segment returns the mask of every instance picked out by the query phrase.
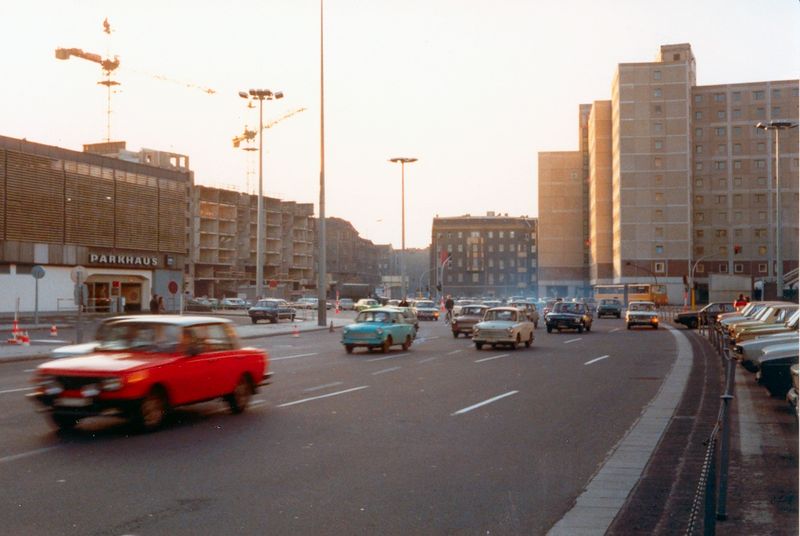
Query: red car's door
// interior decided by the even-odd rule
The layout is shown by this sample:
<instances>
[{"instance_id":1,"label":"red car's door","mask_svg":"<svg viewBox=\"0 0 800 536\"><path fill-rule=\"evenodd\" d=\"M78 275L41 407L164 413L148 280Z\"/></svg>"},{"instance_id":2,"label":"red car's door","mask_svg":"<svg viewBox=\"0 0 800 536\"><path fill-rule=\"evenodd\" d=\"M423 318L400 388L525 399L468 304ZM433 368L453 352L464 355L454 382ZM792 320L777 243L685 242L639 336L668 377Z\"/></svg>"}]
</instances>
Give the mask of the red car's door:
<instances>
[{"instance_id":1,"label":"red car's door","mask_svg":"<svg viewBox=\"0 0 800 536\"><path fill-rule=\"evenodd\" d=\"M207 326L202 325L183 328L182 345L183 357L174 366L174 370L169 373L169 381L173 404L184 404L207 399L214 396L212 387L213 383L215 363L218 358L215 351L207 345Z\"/></svg>"}]
</instances>

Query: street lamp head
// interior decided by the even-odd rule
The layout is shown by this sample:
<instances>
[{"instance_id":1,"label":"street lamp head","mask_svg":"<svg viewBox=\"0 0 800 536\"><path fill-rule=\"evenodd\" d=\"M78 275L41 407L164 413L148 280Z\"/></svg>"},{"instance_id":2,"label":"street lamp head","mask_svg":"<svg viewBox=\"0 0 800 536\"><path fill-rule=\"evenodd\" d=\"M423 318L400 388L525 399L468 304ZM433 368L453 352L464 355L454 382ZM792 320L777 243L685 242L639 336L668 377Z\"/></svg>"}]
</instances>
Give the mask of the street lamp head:
<instances>
[{"instance_id":1,"label":"street lamp head","mask_svg":"<svg viewBox=\"0 0 800 536\"><path fill-rule=\"evenodd\" d=\"M279 91L275 92L274 95L273 95L275 99L282 99L284 95L283 95L282 91Z\"/></svg>"},{"instance_id":2,"label":"street lamp head","mask_svg":"<svg viewBox=\"0 0 800 536\"><path fill-rule=\"evenodd\" d=\"M793 121L781 120L773 120L768 123L760 122L755 125L756 128L766 130L785 130L795 128L799 125Z\"/></svg>"},{"instance_id":3,"label":"street lamp head","mask_svg":"<svg viewBox=\"0 0 800 536\"><path fill-rule=\"evenodd\" d=\"M415 162L419 159L416 158L408 157L397 157L389 159L390 162L395 163L410 163Z\"/></svg>"},{"instance_id":4,"label":"street lamp head","mask_svg":"<svg viewBox=\"0 0 800 536\"><path fill-rule=\"evenodd\" d=\"M248 97L248 93L244 91L239 91L238 94L241 98L247 99Z\"/></svg>"}]
</instances>

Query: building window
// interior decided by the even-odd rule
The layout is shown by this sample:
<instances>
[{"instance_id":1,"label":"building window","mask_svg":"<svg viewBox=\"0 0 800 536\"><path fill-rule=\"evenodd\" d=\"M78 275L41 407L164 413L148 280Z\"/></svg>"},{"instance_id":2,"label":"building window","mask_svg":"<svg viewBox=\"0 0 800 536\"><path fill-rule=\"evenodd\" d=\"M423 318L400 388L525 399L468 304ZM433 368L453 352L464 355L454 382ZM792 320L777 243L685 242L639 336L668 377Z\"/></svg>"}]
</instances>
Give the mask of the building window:
<instances>
[{"instance_id":1,"label":"building window","mask_svg":"<svg viewBox=\"0 0 800 536\"><path fill-rule=\"evenodd\" d=\"M722 189L726 189L727 187L727 180L728 179L722 178L718 180L718 187Z\"/></svg>"},{"instance_id":2,"label":"building window","mask_svg":"<svg viewBox=\"0 0 800 536\"><path fill-rule=\"evenodd\" d=\"M719 127L715 128L715 133L717 137L724 137L725 135L725 128L723 127Z\"/></svg>"},{"instance_id":3,"label":"building window","mask_svg":"<svg viewBox=\"0 0 800 536\"><path fill-rule=\"evenodd\" d=\"M452 253L453 249L453 245L452 244L448 244L447 247L447 251L450 253Z\"/></svg>"},{"instance_id":4,"label":"building window","mask_svg":"<svg viewBox=\"0 0 800 536\"><path fill-rule=\"evenodd\" d=\"M695 103L702 103L703 99L703 96L699 94L695 94L694 99Z\"/></svg>"},{"instance_id":5,"label":"building window","mask_svg":"<svg viewBox=\"0 0 800 536\"><path fill-rule=\"evenodd\" d=\"M662 112L662 106L659 104L653 106L654 113L659 114Z\"/></svg>"},{"instance_id":6,"label":"building window","mask_svg":"<svg viewBox=\"0 0 800 536\"><path fill-rule=\"evenodd\" d=\"M741 109L737 108L735 109L733 109L732 114L733 118L736 119L741 118Z\"/></svg>"},{"instance_id":7,"label":"building window","mask_svg":"<svg viewBox=\"0 0 800 536\"><path fill-rule=\"evenodd\" d=\"M761 256L765 256L767 253L767 247L762 245L758 247L758 254Z\"/></svg>"},{"instance_id":8,"label":"building window","mask_svg":"<svg viewBox=\"0 0 800 536\"><path fill-rule=\"evenodd\" d=\"M653 92L653 96L657 98L659 98L663 95L662 94L661 88L655 88Z\"/></svg>"},{"instance_id":9,"label":"building window","mask_svg":"<svg viewBox=\"0 0 800 536\"><path fill-rule=\"evenodd\" d=\"M702 187L704 183L702 178L696 178L695 181L695 186L698 187Z\"/></svg>"},{"instance_id":10,"label":"building window","mask_svg":"<svg viewBox=\"0 0 800 536\"><path fill-rule=\"evenodd\" d=\"M740 160L735 160L734 163L734 169L741 169L742 163L742 161ZM741 147L739 144L735 144L738 145L738 152L741 152Z\"/></svg>"},{"instance_id":11,"label":"building window","mask_svg":"<svg viewBox=\"0 0 800 536\"><path fill-rule=\"evenodd\" d=\"M696 237L699 238L703 238L704 236L704 230L702 229L697 229L696 232Z\"/></svg>"},{"instance_id":12,"label":"building window","mask_svg":"<svg viewBox=\"0 0 800 536\"><path fill-rule=\"evenodd\" d=\"M703 263L697 265L696 273L703 273L705 272Z\"/></svg>"},{"instance_id":13,"label":"building window","mask_svg":"<svg viewBox=\"0 0 800 536\"><path fill-rule=\"evenodd\" d=\"M737 126L733 127L733 137L741 137L741 127Z\"/></svg>"},{"instance_id":14,"label":"building window","mask_svg":"<svg viewBox=\"0 0 800 536\"><path fill-rule=\"evenodd\" d=\"M761 273L766 273L767 271L767 264L765 263L759 263L758 266L758 272Z\"/></svg>"},{"instance_id":15,"label":"building window","mask_svg":"<svg viewBox=\"0 0 800 536\"><path fill-rule=\"evenodd\" d=\"M488 266L489 268L493 268L494 266L494 259L490 259L492 258L488 259Z\"/></svg>"},{"instance_id":16,"label":"building window","mask_svg":"<svg viewBox=\"0 0 800 536\"><path fill-rule=\"evenodd\" d=\"M663 210L661 209L656 209L655 212L655 218L659 219L663 218Z\"/></svg>"},{"instance_id":17,"label":"building window","mask_svg":"<svg viewBox=\"0 0 800 536\"><path fill-rule=\"evenodd\" d=\"M655 236L659 238L663 237L663 227L655 227Z\"/></svg>"},{"instance_id":18,"label":"building window","mask_svg":"<svg viewBox=\"0 0 800 536\"><path fill-rule=\"evenodd\" d=\"M462 253L463 251L463 244L459 243L457 246L457 249L459 253Z\"/></svg>"},{"instance_id":19,"label":"building window","mask_svg":"<svg viewBox=\"0 0 800 536\"><path fill-rule=\"evenodd\" d=\"M498 266L500 270L504 270L505 268L505 264L504 260L500 259L499 261L498 259Z\"/></svg>"},{"instance_id":20,"label":"building window","mask_svg":"<svg viewBox=\"0 0 800 536\"><path fill-rule=\"evenodd\" d=\"M661 80L661 71L659 70L657 70L653 72L653 79L656 80Z\"/></svg>"},{"instance_id":21,"label":"building window","mask_svg":"<svg viewBox=\"0 0 800 536\"><path fill-rule=\"evenodd\" d=\"M726 168L726 162L724 161L715 161L714 164L714 169L719 170L725 170Z\"/></svg>"},{"instance_id":22,"label":"building window","mask_svg":"<svg viewBox=\"0 0 800 536\"><path fill-rule=\"evenodd\" d=\"M720 221L727 222L727 212L725 211L721 211L718 213L718 217Z\"/></svg>"},{"instance_id":23,"label":"building window","mask_svg":"<svg viewBox=\"0 0 800 536\"><path fill-rule=\"evenodd\" d=\"M758 168L762 169L766 167L766 161L762 159L758 159L754 161L756 169L757 168Z\"/></svg>"},{"instance_id":24,"label":"building window","mask_svg":"<svg viewBox=\"0 0 800 536\"><path fill-rule=\"evenodd\" d=\"M767 213L763 211L759 211L761 212L758 212L758 217L759 221L766 221L767 219Z\"/></svg>"},{"instance_id":25,"label":"building window","mask_svg":"<svg viewBox=\"0 0 800 536\"><path fill-rule=\"evenodd\" d=\"M734 187L741 187L742 185L742 178L740 177L734 177Z\"/></svg>"},{"instance_id":26,"label":"building window","mask_svg":"<svg viewBox=\"0 0 800 536\"><path fill-rule=\"evenodd\" d=\"M504 237L504 231L499 231L498 236L501 239L505 238Z\"/></svg>"},{"instance_id":27,"label":"building window","mask_svg":"<svg viewBox=\"0 0 800 536\"><path fill-rule=\"evenodd\" d=\"M662 166L662 160L660 157L656 157L655 159L654 157L654 167L657 168L661 168Z\"/></svg>"},{"instance_id":28,"label":"building window","mask_svg":"<svg viewBox=\"0 0 800 536\"><path fill-rule=\"evenodd\" d=\"M457 273L457 280L459 283L463 283L463 273L459 273L458 275Z\"/></svg>"},{"instance_id":29,"label":"building window","mask_svg":"<svg viewBox=\"0 0 800 536\"><path fill-rule=\"evenodd\" d=\"M695 131L695 137L698 138L702 138L703 133L703 129L701 128L696 128Z\"/></svg>"},{"instance_id":30,"label":"building window","mask_svg":"<svg viewBox=\"0 0 800 536\"><path fill-rule=\"evenodd\" d=\"M702 171L704 166L702 162L696 162L695 167L696 170L698 171Z\"/></svg>"},{"instance_id":31,"label":"building window","mask_svg":"<svg viewBox=\"0 0 800 536\"><path fill-rule=\"evenodd\" d=\"M472 276L472 282L474 283L478 283L479 281L479 274L477 273L473 273Z\"/></svg>"},{"instance_id":32,"label":"building window","mask_svg":"<svg viewBox=\"0 0 800 536\"><path fill-rule=\"evenodd\" d=\"M494 253L494 246L490 244L488 247L488 252L492 253L493 251Z\"/></svg>"},{"instance_id":33,"label":"building window","mask_svg":"<svg viewBox=\"0 0 800 536\"><path fill-rule=\"evenodd\" d=\"M759 118L765 118L766 116L765 108L763 107L758 107L756 110L756 117Z\"/></svg>"},{"instance_id":34,"label":"building window","mask_svg":"<svg viewBox=\"0 0 800 536\"><path fill-rule=\"evenodd\" d=\"M654 131L657 133L661 133L663 130L663 123L659 122L655 122L654 125Z\"/></svg>"},{"instance_id":35,"label":"building window","mask_svg":"<svg viewBox=\"0 0 800 536\"><path fill-rule=\"evenodd\" d=\"M661 175L655 175L654 179L656 184L661 184L663 180L663 176Z\"/></svg>"},{"instance_id":36,"label":"building window","mask_svg":"<svg viewBox=\"0 0 800 536\"><path fill-rule=\"evenodd\" d=\"M722 238L727 237L727 230L725 229L717 229L715 232L716 237L718 238Z\"/></svg>"},{"instance_id":37,"label":"building window","mask_svg":"<svg viewBox=\"0 0 800 536\"><path fill-rule=\"evenodd\" d=\"M488 233L487 234L489 239L493 238L493 231L488 231Z\"/></svg>"},{"instance_id":38,"label":"building window","mask_svg":"<svg viewBox=\"0 0 800 536\"><path fill-rule=\"evenodd\" d=\"M734 236L738 238L742 237L743 235L742 229L738 228L734 230ZM740 215L741 217L741 213L739 213Z\"/></svg>"},{"instance_id":39,"label":"building window","mask_svg":"<svg viewBox=\"0 0 800 536\"><path fill-rule=\"evenodd\" d=\"M654 147L657 151L658 150L662 149L662 143L664 143L660 140L655 140L654 143Z\"/></svg>"},{"instance_id":40,"label":"building window","mask_svg":"<svg viewBox=\"0 0 800 536\"><path fill-rule=\"evenodd\" d=\"M695 204L697 204L702 205L704 202L704 196L700 195L695 195Z\"/></svg>"},{"instance_id":41,"label":"building window","mask_svg":"<svg viewBox=\"0 0 800 536\"><path fill-rule=\"evenodd\" d=\"M765 143L761 142L759 142L756 147L758 152L764 152L766 151L766 147Z\"/></svg>"},{"instance_id":42,"label":"building window","mask_svg":"<svg viewBox=\"0 0 800 536\"><path fill-rule=\"evenodd\" d=\"M743 266L741 263L737 263L734 265L734 269L735 273L743 273Z\"/></svg>"},{"instance_id":43,"label":"building window","mask_svg":"<svg viewBox=\"0 0 800 536\"><path fill-rule=\"evenodd\" d=\"M734 221L737 222L741 222L742 220L742 212L740 211L735 211L734 214ZM739 231L738 228L737 231Z\"/></svg>"},{"instance_id":44,"label":"building window","mask_svg":"<svg viewBox=\"0 0 800 536\"><path fill-rule=\"evenodd\" d=\"M461 239L463 238L463 232L461 232L459 231L457 235L458 238Z\"/></svg>"},{"instance_id":45,"label":"building window","mask_svg":"<svg viewBox=\"0 0 800 536\"><path fill-rule=\"evenodd\" d=\"M758 91L753 91L752 95L754 100L763 100L765 97L765 92L762 90L756 90Z\"/></svg>"},{"instance_id":46,"label":"building window","mask_svg":"<svg viewBox=\"0 0 800 536\"><path fill-rule=\"evenodd\" d=\"M757 180L757 185L761 187L766 187L767 181L766 182L766 177L758 177Z\"/></svg>"},{"instance_id":47,"label":"building window","mask_svg":"<svg viewBox=\"0 0 800 536\"><path fill-rule=\"evenodd\" d=\"M731 93L734 101L741 101L741 92L739 91L735 91Z\"/></svg>"},{"instance_id":48,"label":"building window","mask_svg":"<svg viewBox=\"0 0 800 536\"><path fill-rule=\"evenodd\" d=\"M695 148L695 152L698 154L702 154L703 152L703 146L701 145L696 145Z\"/></svg>"},{"instance_id":49,"label":"building window","mask_svg":"<svg viewBox=\"0 0 800 536\"><path fill-rule=\"evenodd\" d=\"M720 102L725 102L725 94L723 93L716 93L714 96L714 97L715 102L722 103Z\"/></svg>"},{"instance_id":50,"label":"building window","mask_svg":"<svg viewBox=\"0 0 800 536\"><path fill-rule=\"evenodd\" d=\"M728 271L728 267L727 263L721 263L717 266L719 267L718 270L721 273L727 273Z\"/></svg>"},{"instance_id":51,"label":"building window","mask_svg":"<svg viewBox=\"0 0 800 536\"><path fill-rule=\"evenodd\" d=\"M504 244L499 244L498 247L498 252L503 252L505 251Z\"/></svg>"},{"instance_id":52,"label":"building window","mask_svg":"<svg viewBox=\"0 0 800 536\"><path fill-rule=\"evenodd\" d=\"M718 110L717 113L717 119L720 120L724 120L726 115L725 111L723 110Z\"/></svg>"},{"instance_id":53,"label":"building window","mask_svg":"<svg viewBox=\"0 0 800 536\"><path fill-rule=\"evenodd\" d=\"M663 193L661 192L655 192L655 201L658 202L663 202Z\"/></svg>"},{"instance_id":54,"label":"building window","mask_svg":"<svg viewBox=\"0 0 800 536\"><path fill-rule=\"evenodd\" d=\"M702 120L703 116L702 112L700 111L696 111L695 114L695 120Z\"/></svg>"},{"instance_id":55,"label":"building window","mask_svg":"<svg viewBox=\"0 0 800 536\"><path fill-rule=\"evenodd\" d=\"M658 254L662 254L664 253L664 249L662 244L661 246L660 244L655 246L655 253Z\"/></svg>"},{"instance_id":56,"label":"building window","mask_svg":"<svg viewBox=\"0 0 800 536\"><path fill-rule=\"evenodd\" d=\"M740 154L742 149L742 147L740 143L735 143L733 146L733 152L736 154Z\"/></svg>"},{"instance_id":57,"label":"building window","mask_svg":"<svg viewBox=\"0 0 800 536\"><path fill-rule=\"evenodd\" d=\"M704 220L704 212L698 212L696 213L695 214L695 221L699 222L703 222Z\"/></svg>"},{"instance_id":58,"label":"building window","mask_svg":"<svg viewBox=\"0 0 800 536\"><path fill-rule=\"evenodd\" d=\"M704 246L700 246L702 245L698 246L695 246L695 254L696 256L700 256L704 254L705 252Z\"/></svg>"},{"instance_id":59,"label":"building window","mask_svg":"<svg viewBox=\"0 0 800 536\"><path fill-rule=\"evenodd\" d=\"M657 273L664 273L665 271L665 263L663 262L655 262L654 265L654 272Z\"/></svg>"},{"instance_id":60,"label":"building window","mask_svg":"<svg viewBox=\"0 0 800 536\"><path fill-rule=\"evenodd\" d=\"M766 200L766 195L764 194L755 194L755 203L758 204L764 204Z\"/></svg>"},{"instance_id":61,"label":"building window","mask_svg":"<svg viewBox=\"0 0 800 536\"><path fill-rule=\"evenodd\" d=\"M781 108L779 107L773 107L772 110L772 118L779 118L781 114Z\"/></svg>"},{"instance_id":62,"label":"building window","mask_svg":"<svg viewBox=\"0 0 800 536\"><path fill-rule=\"evenodd\" d=\"M717 195L716 198L716 204L726 204L727 200L727 196L723 195Z\"/></svg>"},{"instance_id":63,"label":"building window","mask_svg":"<svg viewBox=\"0 0 800 536\"><path fill-rule=\"evenodd\" d=\"M532 253L536 253L536 246L534 245L532 245L530 249L531 254Z\"/></svg>"}]
</instances>

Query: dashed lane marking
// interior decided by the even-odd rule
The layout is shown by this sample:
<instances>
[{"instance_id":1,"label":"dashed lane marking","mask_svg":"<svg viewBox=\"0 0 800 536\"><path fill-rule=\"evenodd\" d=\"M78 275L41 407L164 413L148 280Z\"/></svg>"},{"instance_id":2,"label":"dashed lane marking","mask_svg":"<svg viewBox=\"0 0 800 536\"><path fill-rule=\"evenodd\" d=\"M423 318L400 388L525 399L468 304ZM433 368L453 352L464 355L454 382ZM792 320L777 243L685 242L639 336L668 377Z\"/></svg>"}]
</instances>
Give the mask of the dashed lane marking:
<instances>
[{"instance_id":1,"label":"dashed lane marking","mask_svg":"<svg viewBox=\"0 0 800 536\"><path fill-rule=\"evenodd\" d=\"M371 375L378 375L391 372L398 370L402 368L399 366L395 367L393 367L381 370L374 372L371 373Z\"/></svg>"},{"instance_id":2,"label":"dashed lane marking","mask_svg":"<svg viewBox=\"0 0 800 536\"><path fill-rule=\"evenodd\" d=\"M61 446L51 446L21 453L17 454L0 457L0 463L4 463L14 461L31 456L44 453L58 448Z\"/></svg>"},{"instance_id":3,"label":"dashed lane marking","mask_svg":"<svg viewBox=\"0 0 800 536\"><path fill-rule=\"evenodd\" d=\"M277 407L281 408L308 402L321 399L340 395L361 390L368 388L370 386L360 386L358 387L349 389L309 398L299 400L278 405Z\"/></svg>"},{"instance_id":4,"label":"dashed lane marking","mask_svg":"<svg viewBox=\"0 0 800 536\"><path fill-rule=\"evenodd\" d=\"M307 357L318 355L318 353L308 353L304 354L298 354L294 355L271 358L270 361L278 361L298 358Z\"/></svg>"},{"instance_id":5,"label":"dashed lane marking","mask_svg":"<svg viewBox=\"0 0 800 536\"><path fill-rule=\"evenodd\" d=\"M432 357L426 358L418 361L419 364L424 363L432 361L436 359L438 359L439 356L434 356Z\"/></svg>"},{"instance_id":6,"label":"dashed lane marking","mask_svg":"<svg viewBox=\"0 0 800 536\"><path fill-rule=\"evenodd\" d=\"M571 339L566 341L565 340L563 344L568 344L576 342L582 340L582 338L574 338L576 339Z\"/></svg>"},{"instance_id":7,"label":"dashed lane marking","mask_svg":"<svg viewBox=\"0 0 800 536\"><path fill-rule=\"evenodd\" d=\"M605 355L591 360L583 364L585 365L589 365L602 360L606 359L610 357L609 355Z\"/></svg>"},{"instance_id":8,"label":"dashed lane marking","mask_svg":"<svg viewBox=\"0 0 800 536\"><path fill-rule=\"evenodd\" d=\"M450 415L453 416L463 414L478 408L492 403L507 397L514 395L519 392L515 390L516 391L511 391L486 400L465 408L464 408L453 413Z\"/></svg>"},{"instance_id":9,"label":"dashed lane marking","mask_svg":"<svg viewBox=\"0 0 800 536\"><path fill-rule=\"evenodd\" d=\"M343 384L343 382L339 381L340 382L335 382L309 388L303 390L303 392L312 392L331 387L335 387Z\"/></svg>"},{"instance_id":10,"label":"dashed lane marking","mask_svg":"<svg viewBox=\"0 0 800 536\"><path fill-rule=\"evenodd\" d=\"M398 354L395 354L377 358L368 359L367 362L381 361L384 360L392 359L409 355L408 353L402 353Z\"/></svg>"},{"instance_id":11,"label":"dashed lane marking","mask_svg":"<svg viewBox=\"0 0 800 536\"><path fill-rule=\"evenodd\" d=\"M446 355L453 355L461 352L464 350L460 350L454 350L447 353Z\"/></svg>"},{"instance_id":12,"label":"dashed lane marking","mask_svg":"<svg viewBox=\"0 0 800 536\"><path fill-rule=\"evenodd\" d=\"M29 391L35 389L35 387L28 387L24 388L20 388L4 390L0 391L0 394L5 394L18 392Z\"/></svg>"},{"instance_id":13,"label":"dashed lane marking","mask_svg":"<svg viewBox=\"0 0 800 536\"><path fill-rule=\"evenodd\" d=\"M507 357L511 354L500 354L493 356L489 357L480 359L474 361L475 363L479 363L505 357Z\"/></svg>"}]
</instances>

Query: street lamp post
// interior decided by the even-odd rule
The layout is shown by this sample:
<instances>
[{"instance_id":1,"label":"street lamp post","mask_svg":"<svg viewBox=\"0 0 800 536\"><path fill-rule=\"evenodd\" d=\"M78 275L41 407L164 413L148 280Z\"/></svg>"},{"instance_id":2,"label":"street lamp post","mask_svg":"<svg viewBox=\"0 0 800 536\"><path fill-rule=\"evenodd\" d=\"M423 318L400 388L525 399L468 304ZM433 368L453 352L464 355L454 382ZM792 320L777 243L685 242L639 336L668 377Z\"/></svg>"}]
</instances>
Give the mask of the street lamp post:
<instances>
[{"instance_id":1,"label":"street lamp post","mask_svg":"<svg viewBox=\"0 0 800 536\"><path fill-rule=\"evenodd\" d=\"M320 161L319 192L318 255L318 271L317 286L318 308L318 326L325 326L327 321L326 313L327 309L326 301L327 293L326 223L325 206L325 147L324 143L325 137L324 118L325 114L324 99L324 2L320 0Z\"/></svg>"},{"instance_id":2,"label":"street lamp post","mask_svg":"<svg viewBox=\"0 0 800 536\"><path fill-rule=\"evenodd\" d=\"M406 265L405 238L405 210L404 187L404 167L406 163L412 163L417 161L417 158L403 157L395 157L388 160L393 163L401 163L401 229L401 281L402 297L403 299L407 298Z\"/></svg>"},{"instance_id":3,"label":"street lamp post","mask_svg":"<svg viewBox=\"0 0 800 536\"><path fill-rule=\"evenodd\" d=\"M783 298L783 282L782 239L781 202L780 191L781 187L780 176L780 131L795 128L799 125L791 121L786 121L774 120L767 123L758 122L754 127L767 131L771 130L775 131L775 173L776 195L776 245L775 249L776 261L776 292L779 300Z\"/></svg>"},{"instance_id":4,"label":"street lamp post","mask_svg":"<svg viewBox=\"0 0 800 536\"><path fill-rule=\"evenodd\" d=\"M283 99L283 94L280 90L274 93L268 89L250 89L248 92L240 91L239 96L245 99L255 99L259 101L259 179L257 210L257 233L256 256L256 294L258 298L264 297L264 276L263 272L264 264L264 217L263 194L263 133L264 129L263 120L263 100Z\"/></svg>"}]
</instances>

